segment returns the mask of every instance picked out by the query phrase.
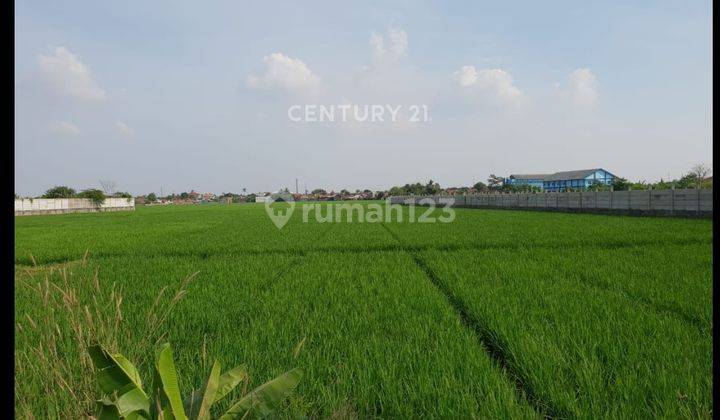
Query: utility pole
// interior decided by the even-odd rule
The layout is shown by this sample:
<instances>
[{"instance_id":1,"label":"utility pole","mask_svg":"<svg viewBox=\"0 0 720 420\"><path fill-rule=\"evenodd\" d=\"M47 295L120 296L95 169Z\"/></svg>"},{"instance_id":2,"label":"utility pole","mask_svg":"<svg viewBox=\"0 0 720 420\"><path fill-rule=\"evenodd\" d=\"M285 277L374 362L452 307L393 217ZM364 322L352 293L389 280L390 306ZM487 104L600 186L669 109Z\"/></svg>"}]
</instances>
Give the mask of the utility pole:
<instances>
[{"instance_id":1,"label":"utility pole","mask_svg":"<svg viewBox=\"0 0 720 420\"><path fill-rule=\"evenodd\" d=\"M296 190L296 194L299 194L298 180L299 179L295 178Z\"/></svg>"}]
</instances>

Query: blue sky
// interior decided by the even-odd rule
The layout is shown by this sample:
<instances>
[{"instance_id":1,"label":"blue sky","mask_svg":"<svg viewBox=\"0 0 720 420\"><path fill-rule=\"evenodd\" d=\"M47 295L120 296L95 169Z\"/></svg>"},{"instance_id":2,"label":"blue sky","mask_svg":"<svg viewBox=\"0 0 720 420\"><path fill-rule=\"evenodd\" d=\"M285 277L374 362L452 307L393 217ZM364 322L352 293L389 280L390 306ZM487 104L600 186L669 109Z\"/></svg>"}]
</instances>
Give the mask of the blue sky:
<instances>
[{"instance_id":1,"label":"blue sky","mask_svg":"<svg viewBox=\"0 0 720 420\"><path fill-rule=\"evenodd\" d=\"M96 187L99 179L115 181L119 188L136 194L194 190L215 192L270 191L300 183L300 188L381 188L433 178L444 186L469 185L492 174L529 173L600 167L637 181L676 177L698 162L711 163L712 146L711 127L711 7L709 2L284 2L243 3L237 2L60 2L16 1L15 98L16 192L34 196L59 183L79 188ZM428 105L430 122L300 124L288 120L287 111L290 104L346 104Z\"/></svg>"}]
</instances>

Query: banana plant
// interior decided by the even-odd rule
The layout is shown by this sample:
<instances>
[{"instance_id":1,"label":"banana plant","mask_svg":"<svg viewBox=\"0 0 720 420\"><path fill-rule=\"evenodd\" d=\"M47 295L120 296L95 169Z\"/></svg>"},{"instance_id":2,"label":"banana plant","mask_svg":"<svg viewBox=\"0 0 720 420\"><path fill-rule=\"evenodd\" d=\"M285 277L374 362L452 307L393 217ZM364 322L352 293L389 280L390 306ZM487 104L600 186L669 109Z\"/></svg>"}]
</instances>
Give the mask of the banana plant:
<instances>
[{"instance_id":1,"label":"banana plant","mask_svg":"<svg viewBox=\"0 0 720 420\"><path fill-rule=\"evenodd\" d=\"M151 387L153 398L143 389L143 383L135 366L121 354L112 353L100 345L94 345L89 348L90 355L97 372L97 381L104 396L97 401L97 416L99 420L112 420L117 419L140 420L160 419L167 420L211 420L211 407L225 397L247 377L245 366L241 365L221 374L221 367L217 359L213 364L209 375L202 388L194 391L183 400L178 383L178 378L170 345L166 343L161 348L155 364L155 373ZM303 374L301 369L295 368L249 392L218 418L224 420L260 418L265 417L273 413L284 399L295 389Z\"/></svg>"}]
</instances>

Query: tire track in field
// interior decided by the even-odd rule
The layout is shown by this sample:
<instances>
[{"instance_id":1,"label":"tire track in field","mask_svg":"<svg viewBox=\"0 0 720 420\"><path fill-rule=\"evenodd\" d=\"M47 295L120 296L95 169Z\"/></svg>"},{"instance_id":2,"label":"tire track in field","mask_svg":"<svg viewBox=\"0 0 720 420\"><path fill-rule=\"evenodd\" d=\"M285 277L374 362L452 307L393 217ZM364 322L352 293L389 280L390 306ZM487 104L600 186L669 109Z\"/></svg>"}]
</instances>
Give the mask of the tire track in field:
<instances>
[{"instance_id":1,"label":"tire track in field","mask_svg":"<svg viewBox=\"0 0 720 420\"><path fill-rule=\"evenodd\" d=\"M540 417L547 418L567 418L571 416L540 399L530 383L516 368L513 357L507 353L507 345L498 333L489 328L488 323L471 312L465 302L452 292L450 288L432 269L421 257L417 251L411 247L405 247L403 241L398 234L390 229L385 223L380 223L383 227L399 244L402 250L412 257L414 262L426 276L433 286L444 296L459 318L463 325L474 333L481 347L495 364L506 379L513 384L518 398L527 402Z\"/></svg>"},{"instance_id":2,"label":"tire track in field","mask_svg":"<svg viewBox=\"0 0 720 420\"><path fill-rule=\"evenodd\" d=\"M707 324L705 320L683 310L672 304L664 304L660 302L655 302L641 295L633 293L619 286L611 284L600 279L581 273L579 279L581 284L587 287L607 292L616 294L632 303L638 304L652 311L658 315L670 317L696 328L703 335L712 335L712 326Z\"/></svg>"},{"instance_id":3,"label":"tire track in field","mask_svg":"<svg viewBox=\"0 0 720 420\"><path fill-rule=\"evenodd\" d=\"M292 250L293 257L286 263L280 266L260 290L260 294L272 289L277 284L278 280L290 272L291 270L296 268L308 261L305 258L309 252L301 248ZM329 234L334 224L329 224L331 225L314 240L318 243Z\"/></svg>"},{"instance_id":4,"label":"tire track in field","mask_svg":"<svg viewBox=\"0 0 720 420\"><path fill-rule=\"evenodd\" d=\"M604 280L596 276L592 276L582 272L578 274L578 278L566 275L570 273L561 269L559 273L565 276L572 281L576 281L584 287L614 294L619 296L633 304L640 305L660 316L670 317L697 329L702 335L711 335L713 326L704 319L686 311L672 302L666 303L654 301L646 297L631 291L618 284L614 284ZM543 262L530 253L530 258L536 262Z\"/></svg>"}]
</instances>

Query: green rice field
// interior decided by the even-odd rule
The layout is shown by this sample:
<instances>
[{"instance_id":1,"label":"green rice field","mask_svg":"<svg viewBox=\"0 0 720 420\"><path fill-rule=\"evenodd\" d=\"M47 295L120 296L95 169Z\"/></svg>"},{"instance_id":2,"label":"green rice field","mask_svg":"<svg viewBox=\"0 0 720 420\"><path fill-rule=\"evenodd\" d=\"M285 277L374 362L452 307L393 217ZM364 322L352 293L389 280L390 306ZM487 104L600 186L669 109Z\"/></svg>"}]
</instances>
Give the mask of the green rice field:
<instances>
[{"instance_id":1,"label":"green rice field","mask_svg":"<svg viewBox=\"0 0 720 420\"><path fill-rule=\"evenodd\" d=\"M712 221L706 220L457 208L454 222L425 224L404 222L362 223L304 223L298 210L281 231L272 224L261 204L138 207L134 212L15 217L16 409L19 416L77 418L92 410L92 395L78 391L90 385L75 337L96 335L142 366L144 376L151 374L147 360L156 342L168 341L173 345L183 393L201 386L215 357L226 367L245 363L254 386L297 366L306 373L279 417L344 418L711 418L712 408ZM161 324L150 312L161 306L173 307ZM103 325L97 320L115 316Z\"/></svg>"}]
</instances>

